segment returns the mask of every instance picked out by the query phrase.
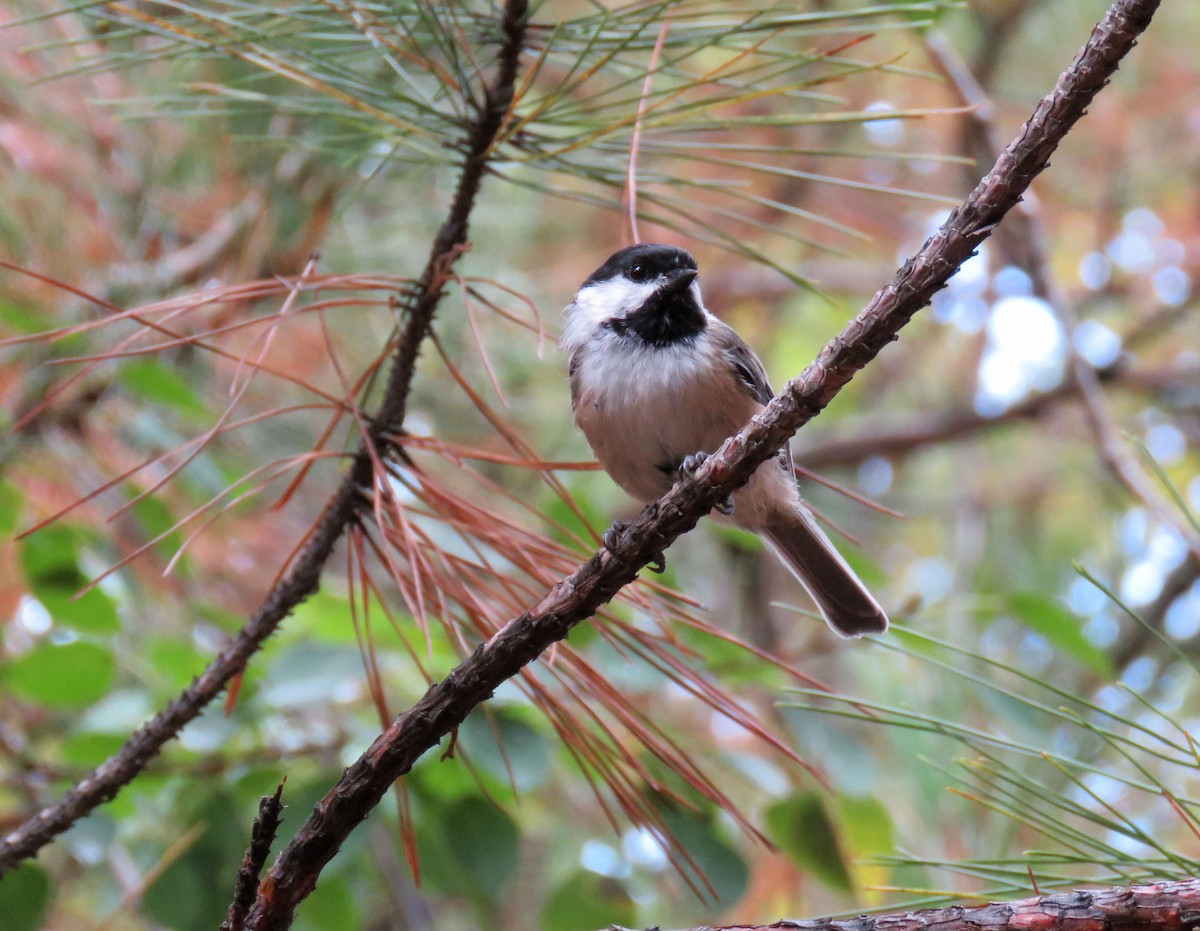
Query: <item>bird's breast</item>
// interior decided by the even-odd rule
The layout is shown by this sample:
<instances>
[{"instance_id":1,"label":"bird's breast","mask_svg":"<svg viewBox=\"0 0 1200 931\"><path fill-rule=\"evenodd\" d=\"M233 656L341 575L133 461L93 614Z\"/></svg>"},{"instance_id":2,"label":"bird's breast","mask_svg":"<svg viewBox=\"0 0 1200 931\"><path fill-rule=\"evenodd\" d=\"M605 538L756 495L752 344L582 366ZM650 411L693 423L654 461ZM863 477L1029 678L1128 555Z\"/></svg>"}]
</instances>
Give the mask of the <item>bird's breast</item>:
<instances>
[{"instance_id":1,"label":"bird's breast","mask_svg":"<svg viewBox=\"0 0 1200 931\"><path fill-rule=\"evenodd\" d=\"M734 381L733 375L718 353L708 351L704 342L661 348L633 345L613 333L580 349L575 371L576 420L604 468L625 491L643 502L655 500L670 488L681 459L700 450L712 452L760 408Z\"/></svg>"}]
</instances>

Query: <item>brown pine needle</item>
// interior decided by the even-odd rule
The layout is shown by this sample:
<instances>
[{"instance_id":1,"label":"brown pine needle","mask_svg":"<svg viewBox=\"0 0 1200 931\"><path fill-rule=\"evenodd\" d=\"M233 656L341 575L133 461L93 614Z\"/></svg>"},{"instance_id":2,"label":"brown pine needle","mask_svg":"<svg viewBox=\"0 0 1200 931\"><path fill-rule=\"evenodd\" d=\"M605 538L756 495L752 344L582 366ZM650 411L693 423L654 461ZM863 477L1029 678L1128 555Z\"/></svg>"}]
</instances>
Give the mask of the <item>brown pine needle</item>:
<instances>
[{"instance_id":1,"label":"brown pine needle","mask_svg":"<svg viewBox=\"0 0 1200 931\"><path fill-rule=\"evenodd\" d=\"M514 288L494 279L472 278L464 278L469 293L492 311L503 318L537 335L536 353L539 358L542 356L546 333L543 319L534 301ZM476 287L471 286L471 282L486 284L522 302L530 311L532 323L524 321L489 298Z\"/></svg>"},{"instance_id":2,"label":"brown pine needle","mask_svg":"<svg viewBox=\"0 0 1200 931\"><path fill-rule=\"evenodd\" d=\"M795 465L793 470L796 474L832 490L855 502L879 513L902 520L908 520L907 515L902 512L892 509L844 485L799 465Z\"/></svg>"},{"instance_id":3,"label":"brown pine needle","mask_svg":"<svg viewBox=\"0 0 1200 931\"><path fill-rule=\"evenodd\" d=\"M133 477L141 471L151 468L176 454L184 451L200 441L200 438L192 438L165 452L144 461L128 469L57 511L16 535L15 539L20 540L63 518L68 514ZM300 404L248 416L242 420L226 425L222 432L230 432L287 413L305 410L325 409L326 405L316 404ZM115 519L115 515L110 515L109 520Z\"/></svg>"},{"instance_id":4,"label":"brown pine needle","mask_svg":"<svg viewBox=\"0 0 1200 931\"><path fill-rule=\"evenodd\" d=\"M456 276L463 298L463 304L465 313L476 347L497 397L504 407L510 406L488 352L477 322L473 305L469 292L463 285L462 279Z\"/></svg>"}]
</instances>

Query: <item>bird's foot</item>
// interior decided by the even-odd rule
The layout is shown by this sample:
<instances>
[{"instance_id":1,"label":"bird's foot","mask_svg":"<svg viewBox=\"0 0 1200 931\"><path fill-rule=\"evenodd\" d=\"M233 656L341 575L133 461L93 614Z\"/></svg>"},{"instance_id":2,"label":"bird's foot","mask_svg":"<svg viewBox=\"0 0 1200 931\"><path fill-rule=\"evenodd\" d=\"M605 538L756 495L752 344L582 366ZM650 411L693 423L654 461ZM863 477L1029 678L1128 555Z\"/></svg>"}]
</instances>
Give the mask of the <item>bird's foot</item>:
<instances>
[{"instance_id":1,"label":"bird's foot","mask_svg":"<svg viewBox=\"0 0 1200 931\"><path fill-rule=\"evenodd\" d=\"M684 457L680 463L678 470L679 474L683 477L691 477L706 462L709 457L708 453L702 451L698 451Z\"/></svg>"},{"instance_id":2,"label":"bird's foot","mask_svg":"<svg viewBox=\"0 0 1200 931\"><path fill-rule=\"evenodd\" d=\"M614 520L611 526L601 536L601 541L605 548L615 557L618 538L629 527L629 522L620 520ZM645 567L658 575L666 571L665 555L660 552L655 554Z\"/></svg>"},{"instance_id":3,"label":"bird's foot","mask_svg":"<svg viewBox=\"0 0 1200 931\"><path fill-rule=\"evenodd\" d=\"M679 467L679 472L681 476L690 478L709 459L709 454L702 451L685 456ZM714 509L725 516L731 516L735 510L735 505L732 494L714 505Z\"/></svg>"},{"instance_id":4,"label":"bird's foot","mask_svg":"<svg viewBox=\"0 0 1200 931\"><path fill-rule=\"evenodd\" d=\"M615 556L615 552L619 536L624 533L628 526L628 521L614 520L609 528L602 533L601 538L601 542L608 551Z\"/></svg>"}]
</instances>

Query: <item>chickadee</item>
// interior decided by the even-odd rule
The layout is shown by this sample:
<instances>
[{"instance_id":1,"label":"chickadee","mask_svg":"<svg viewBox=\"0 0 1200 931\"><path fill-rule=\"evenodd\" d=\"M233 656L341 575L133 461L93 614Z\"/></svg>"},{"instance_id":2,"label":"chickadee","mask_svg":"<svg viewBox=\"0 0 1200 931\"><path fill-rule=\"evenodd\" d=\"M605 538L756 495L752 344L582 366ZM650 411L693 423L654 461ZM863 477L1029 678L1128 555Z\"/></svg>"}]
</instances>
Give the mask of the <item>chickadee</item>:
<instances>
[{"instance_id":1,"label":"chickadee","mask_svg":"<svg viewBox=\"0 0 1200 931\"><path fill-rule=\"evenodd\" d=\"M702 301L695 259L686 251L668 244L639 244L615 253L584 282L566 310L562 348L570 354L569 371L574 417L604 469L622 489L645 504L656 500L669 490L680 470L691 471L774 397L761 361L730 327L707 311ZM763 464L720 510L717 520L760 534L797 577L834 631L844 637L883 632L889 624L885 613L828 539L797 491L789 448L785 446L778 457Z\"/></svg>"}]
</instances>

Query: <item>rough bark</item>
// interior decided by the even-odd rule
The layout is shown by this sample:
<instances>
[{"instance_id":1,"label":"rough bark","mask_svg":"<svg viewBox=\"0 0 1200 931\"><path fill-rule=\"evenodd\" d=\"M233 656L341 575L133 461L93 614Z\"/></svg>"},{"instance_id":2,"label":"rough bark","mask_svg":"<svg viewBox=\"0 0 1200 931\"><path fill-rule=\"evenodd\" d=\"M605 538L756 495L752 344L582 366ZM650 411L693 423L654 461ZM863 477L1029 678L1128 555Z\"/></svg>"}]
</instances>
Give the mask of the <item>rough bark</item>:
<instances>
[{"instance_id":1,"label":"rough bark","mask_svg":"<svg viewBox=\"0 0 1200 931\"><path fill-rule=\"evenodd\" d=\"M993 903L976 907L953 907L847 919L785 920L759 925L744 924L698 928L689 931L871 931L1192 931L1200 926L1200 880L1193 880L1040 896L1008 903Z\"/></svg>"}]
</instances>

